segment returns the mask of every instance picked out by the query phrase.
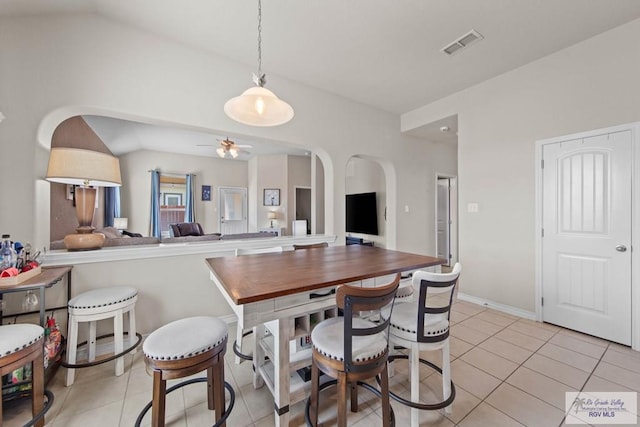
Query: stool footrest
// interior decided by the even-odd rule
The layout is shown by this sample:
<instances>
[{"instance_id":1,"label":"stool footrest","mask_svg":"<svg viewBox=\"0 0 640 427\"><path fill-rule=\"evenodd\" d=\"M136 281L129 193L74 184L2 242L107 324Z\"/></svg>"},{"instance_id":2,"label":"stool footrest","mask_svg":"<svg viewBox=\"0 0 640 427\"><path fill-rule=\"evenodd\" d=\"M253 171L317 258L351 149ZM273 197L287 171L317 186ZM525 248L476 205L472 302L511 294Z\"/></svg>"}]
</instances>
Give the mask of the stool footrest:
<instances>
[{"instance_id":1,"label":"stool footrest","mask_svg":"<svg viewBox=\"0 0 640 427\"><path fill-rule=\"evenodd\" d=\"M251 355L245 354L240 351L237 341L234 341L233 346L233 351L235 355L244 360L252 361L253 360L253 356ZM243 333L243 338L253 333L253 330L247 330L249 331Z\"/></svg>"},{"instance_id":2,"label":"stool footrest","mask_svg":"<svg viewBox=\"0 0 640 427\"><path fill-rule=\"evenodd\" d=\"M142 336L140 333L136 333L137 340L135 344L126 349L122 352L104 359L99 360L80 364L70 364L64 361L60 362L61 366L68 368L81 368L94 366L112 361L119 358L132 351L140 345L142 341ZM102 339L115 336L112 334L108 334L97 337L96 340ZM87 344L87 340L76 347L79 348ZM124 332L125 335L128 335L128 332Z\"/></svg>"},{"instance_id":3,"label":"stool footrest","mask_svg":"<svg viewBox=\"0 0 640 427\"><path fill-rule=\"evenodd\" d=\"M225 410L217 423L215 423L213 427L217 427L225 423L233 408L235 403L235 393L231 385L225 381L224 384L225 389L229 392L230 398L229 405ZM205 377L201 378L197 378L184 381L171 387L166 390L166 395L178 389L191 384L203 382L207 382L209 380ZM153 401L150 401L142 410L138 416L135 423L134 427L140 427L143 419L146 414L152 406Z\"/></svg>"},{"instance_id":4,"label":"stool footrest","mask_svg":"<svg viewBox=\"0 0 640 427\"><path fill-rule=\"evenodd\" d=\"M311 397L306 399L305 410L305 419L306 425L314 427L311 421L310 416L310 407ZM381 392L377 389L371 385L365 382L357 381L357 385L365 388L370 391L378 397L381 397ZM337 380L333 379L322 384L318 388L318 392L319 392L329 387L337 384ZM392 406L390 405L391 427L395 427L395 414Z\"/></svg>"},{"instance_id":5,"label":"stool footrest","mask_svg":"<svg viewBox=\"0 0 640 427\"><path fill-rule=\"evenodd\" d=\"M41 419L42 419L52 406L54 399L53 393L48 390L44 390L44 394L47 398L47 402L45 403L43 407L30 421L23 425L23 427L29 427L33 426Z\"/></svg>"},{"instance_id":6,"label":"stool footrest","mask_svg":"<svg viewBox=\"0 0 640 427\"><path fill-rule=\"evenodd\" d=\"M389 391L390 397L402 404L409 407L421 410L438 410L447 407L452 404L456 395L455 384L451 380L451 392L449 397L441 402L431 404L427 404L419 402L415 402L403 398L391 391ZM442 375L442 369L433 363L423 359L419 359L420 363L428 366L435 370ZM390 363L396 359L408 359L408 355L399 355L388 356L388 362ZM376 376L376 381L380 384L379 376Z\"/></svg>"}]
</instances>

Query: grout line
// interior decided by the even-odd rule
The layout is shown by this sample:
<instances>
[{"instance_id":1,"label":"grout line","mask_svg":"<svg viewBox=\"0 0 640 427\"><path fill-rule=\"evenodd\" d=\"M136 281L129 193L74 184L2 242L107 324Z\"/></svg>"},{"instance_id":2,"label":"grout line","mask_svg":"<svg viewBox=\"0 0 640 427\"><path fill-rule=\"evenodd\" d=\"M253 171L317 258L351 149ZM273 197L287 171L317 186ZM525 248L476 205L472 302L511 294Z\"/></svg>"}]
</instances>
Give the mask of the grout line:
<instances>
[{"instance_id":1,"label":"grout line","mask_svg":"<svg viewBox=\"0 0 640 427\"><path fill-rule=\"evenodd\" d=\"M496 336L510 327L519 321L519 319L514 320L505 326L495 324L487 320L484 321L501 328L476 344L470 343L462 339L452 335L451 337L455 338L471 346L468 350L462 352L457 356L452 356L452 362L459 359L462 360L462 357L493 337L521 349L532 352L529 356L520 363L509 360L518 366L503 380L463 360L463 362L468 363L474 368L489 375L494 378L498 379L498 384L481 399L461 418L456 422L443 413L439 411L441 417L458 425L468 418L476 411L478 407L484 403L493 409L519 424L523 424L522 422L490 404L487 400L499 388L505 384L509 378L535 355L538 354L544 357L548 357L539 353L541 349L553 339L559 335L567 336L586 343L597 345L585 340L581 340L578 336L562 334L566 329L561 327L554 331L548 339L544 339L527 334L527 333L511 329L513 331L528 337L535 338L544 343L534 351L532 351L505 339ZM241 387L238 384L232 369L226 369L226 367L231 365L234 361L225 359L225 376L228 376L237 391L236 398L236 405L243 405L251 421L248 425L254 426L261 421L269 417L273 417L272 413L255 421L248 406L245 394L241 391ZM595 375L596 369L604 362L603 358L609 350L618 351L613 347L613 343L607 342L601 355L594 366L590 371L582 371L588 374L578 392L584 392L586 385ZM60 414L69 403L68 398L74 386L78 385L76 382L68 391L60 402L60 406L54 418L49 421L48 425L55 425L58 419ZM124 375L128 375L126 383L126 391L133 384L131 373L133 369L135 360L134 354ZM468 320L488 312L489 308L481 306L481 310L474 314L470 315L460 312L459 313L468 316L461 322L456 324L461 324ZM371 414L375 414L379 419L380 415L376 412L381 409L374 410L372 405L369 401L367 408L366 414L356 422L359 422ZM185 393L183 391L182 398L183 407L182 416L184 421L188 426L187 413L187 405ZM119 425L123 425L123 421L125 400L123 395L122 405L120 409ZM527 392L526 390L522 390L529 398L535 399L555 408L554 406ZM593 357L558 344L560 348L594 359ZM64 382L64 371L63 368L55 375ZM538 375L548 378L556 379L546 374L537 371L533 371ZM456 387L477 399L478 397L461 387ZM481 348L481 349L499 357L504 357L488 349ZM254 391L252 387L247 392L247 396L251 393L261 393L257 390ZM486 332L476 330L465 325L462 325L476 332L486 334ZM566 421L567 412L566 411L560 425ZM571 366L564 362L553 359L555 361L564 365ZM409 391L409 390L404 382L399 384ZM508 385L520 390L522 389L510 384ZM622 366L617 366L622 369L628 369ZM459 302L456 301L453 307ZM570 385L562 384L570 387Z\"/></svg>"},{"instance_id":2,"label":"grout line","mask_svg":"<svg viewBox=\"0 0 640 427\"><path fill-rule=\"evenodd\" d=\"M480 404L485 403L495 409L504 414L508 417L514 420L520 424L522 424L520 421L510 416L497 408L493 407L489 402L486 402L486 399L494 393L501 386L506 383L511 386L517 389L522 391L533 398L538 400L555 408L553 405L551 405L535 396L511 384L507 383L507 380L535 354L536 354L538 350L544 346L544 344L535 351L530 354L524 361L520 363L516 369L504 379L496 378L501 382L493 389L459 421L461 422L471 414ZM518 319L495 333L485 340L484 340L473 347L467 352L469 352L490 338L501 332L506 329L514 323L518 322ZM547 343L555 336L559 333L561 329L559 329L552 335L546 340L541 339L536 337L533 337L545 342L545 344ZM495 378L495 376L474 365L470 365L475 368ZM496 353L494 353L489 350L484 350L486 351L500 357L504 357ZM518 347L523 348L515 344L509 343ZM523 333L521 334L525 335L530 336L530 335ZM481 312L475 315L482 313ZM530 350L524 349L528 351Z\"/></svg>"},{"instance_id":3,"label":"grout line","mask_svg":"<svg viewBox=\"0 0 640 427\"><path fill-rule=\"evenodd\" d=\"M610 344L608 344L598 361L585 381L585 382L582 386L578 392L581 393L583 392L586 385L591 378L594 374L595 371L601 362L608 349L610 346ZM565 422L568 411L566 411L564 416L560 424L561 427L564 422Z\"/></svg>"}]
</instances>

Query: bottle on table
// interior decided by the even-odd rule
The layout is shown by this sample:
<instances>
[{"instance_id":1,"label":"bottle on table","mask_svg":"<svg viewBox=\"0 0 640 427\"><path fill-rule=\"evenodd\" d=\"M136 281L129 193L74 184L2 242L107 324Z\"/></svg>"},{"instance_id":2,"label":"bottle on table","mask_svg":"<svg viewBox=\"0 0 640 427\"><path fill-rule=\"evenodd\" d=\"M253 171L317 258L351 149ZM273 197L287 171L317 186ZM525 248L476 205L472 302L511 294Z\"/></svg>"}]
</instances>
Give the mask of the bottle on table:
<instances>
[{"instance_id":1,"label":"bottle on table","mask_svg":"<svg viewBox=\"0 0 640 427\"><path fill-rule=\"evenodd\" d=\"M12 246L10 236L9 234L2 234L2 242L0 248L0 257L1 255L0 268L2 270L8 268L13 267L16 258L15 251Z\"/></svg>"}]
</instances>

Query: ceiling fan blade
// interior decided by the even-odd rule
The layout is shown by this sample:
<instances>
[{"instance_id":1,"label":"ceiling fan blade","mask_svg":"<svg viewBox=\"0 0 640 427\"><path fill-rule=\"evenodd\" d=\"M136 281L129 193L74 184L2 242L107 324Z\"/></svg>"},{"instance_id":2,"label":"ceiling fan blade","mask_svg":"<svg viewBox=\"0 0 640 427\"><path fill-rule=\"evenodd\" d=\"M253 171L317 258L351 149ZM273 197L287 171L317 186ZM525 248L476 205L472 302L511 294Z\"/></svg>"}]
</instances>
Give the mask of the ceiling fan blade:
<instances>
[{"instance_id":1,"label":"ceiling fan blade","mask_svg":"<svg viewBox=\"0 0 640 427\"><path fill-rule=\"evenodd\" d=\"M248 144L234 144L235 147L242 148L253 148L253 146Z\"/></svg>"}]
</instances>

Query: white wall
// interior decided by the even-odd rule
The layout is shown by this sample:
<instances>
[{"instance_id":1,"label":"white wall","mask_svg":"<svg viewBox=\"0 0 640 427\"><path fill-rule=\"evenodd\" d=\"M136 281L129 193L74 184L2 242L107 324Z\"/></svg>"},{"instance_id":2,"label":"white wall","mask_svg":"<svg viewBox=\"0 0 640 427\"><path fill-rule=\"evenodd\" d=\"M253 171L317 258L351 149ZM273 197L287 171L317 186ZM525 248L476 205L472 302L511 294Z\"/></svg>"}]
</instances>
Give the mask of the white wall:
<instances>
[{"instance_id":1,"label":"white wall","mask_svg":"<svg viewBox=\"0 0 640 427\"><path fill-rule=\"evenodd\" d=\"M288 213L287 208L289 204L287 185L287 155L269 155L267 156L261 156L256 159L256 165L257 183L256 190L257 212L256 222L258 227L269 227L268 212L272 211L276 212L277 218L275 226L285 228L284 233L286 236L287 232ZM280 189L280 206L264 206L264 189ZM254 231L250 227L250 231Z\"/></svg>"},{"instance_id":2,"label":"white wall","mask_svg":"<svg viewBox=\"0 0 640 427\"><path fill-rule=\"evenodd\" d=\"M219 186L247 187L248 174L246 161L233 161L210 157L183 155L155 151L141 150L124 155L120 157L121 172L123 183L121 190L121 211L123 216L129 216L129 231L148 235L149 231L150 211L150 190L151 186L149 170L157 169L163 172L175 174L195 173L195 201L196 221L200 223L206 233L218 232L217 198ZM201 201L201 188L203 184L212 186L211 201Z\"/></svg>"},{"instance_id":3,"label":"white wall","mask_svg":"<svg viewBox=\"0 0 640 427\"><path fill-rule=\"evenodd\" d=\"M4 160L0 173L0 182L16 184L0 186L2 200L11 200L11 208L0 209L0 229L40 248L49 242L49 184L41 179L45 174L52 132L63 119L80 114L98 114L150 123L162 124L283 142L306 147L322 160L327 183L325 190L325 232L337 234L344 241L344 187L346 162L354 155L366 155L385 160L387 168L393 172L394 205L390 205L389 221L398 249L428 254L433 252L433 170L456 174L456 152L450 147L433 144L401 134L399 117L269 74L269 87L295 108L296 116L292 122L276 128L252 128L235 122L224 115L222 104L246 89L252 68L89 14L59 14L45 17L13 17L0 19L0 110L8 117L0 125L0 158ZM99 285L121 281L115 272L131 266L123 262L114 262L107 265L83 266L73 286L86 286L82 281L100 275ZM179 278L183 296L191 294L202 279L202 271L188 271L168 260L156 264L181 271ZM174 290L176 279L157 274L158 299L165 288ZM409 214L400 213L396 207L411 204L413 208ZM149 166L142 169L142 187L147 185ZM189 304L189 298L175 298L172 304ZM212 314L228 312L225 307L214 308ZM154 311L139 313L153 319Z\"/></svg>"},{"instance_id":4,"label":"white wall","mask_svg":"<svg viewBox=\"0 0 640 427\"><path fill-rule=\"evenodd\" d=\"M464 266L460 292L534 312L534 237L534 172L534 145L536 140L632 122L640 120L640 19L627 24L466 90L403 115L402 130L407 131L447 116L458 114L459 132L458 139L460 218L460 259ZM466 213L468 202L479 203L479 213Z\"/></svg>"}]
</instances>

